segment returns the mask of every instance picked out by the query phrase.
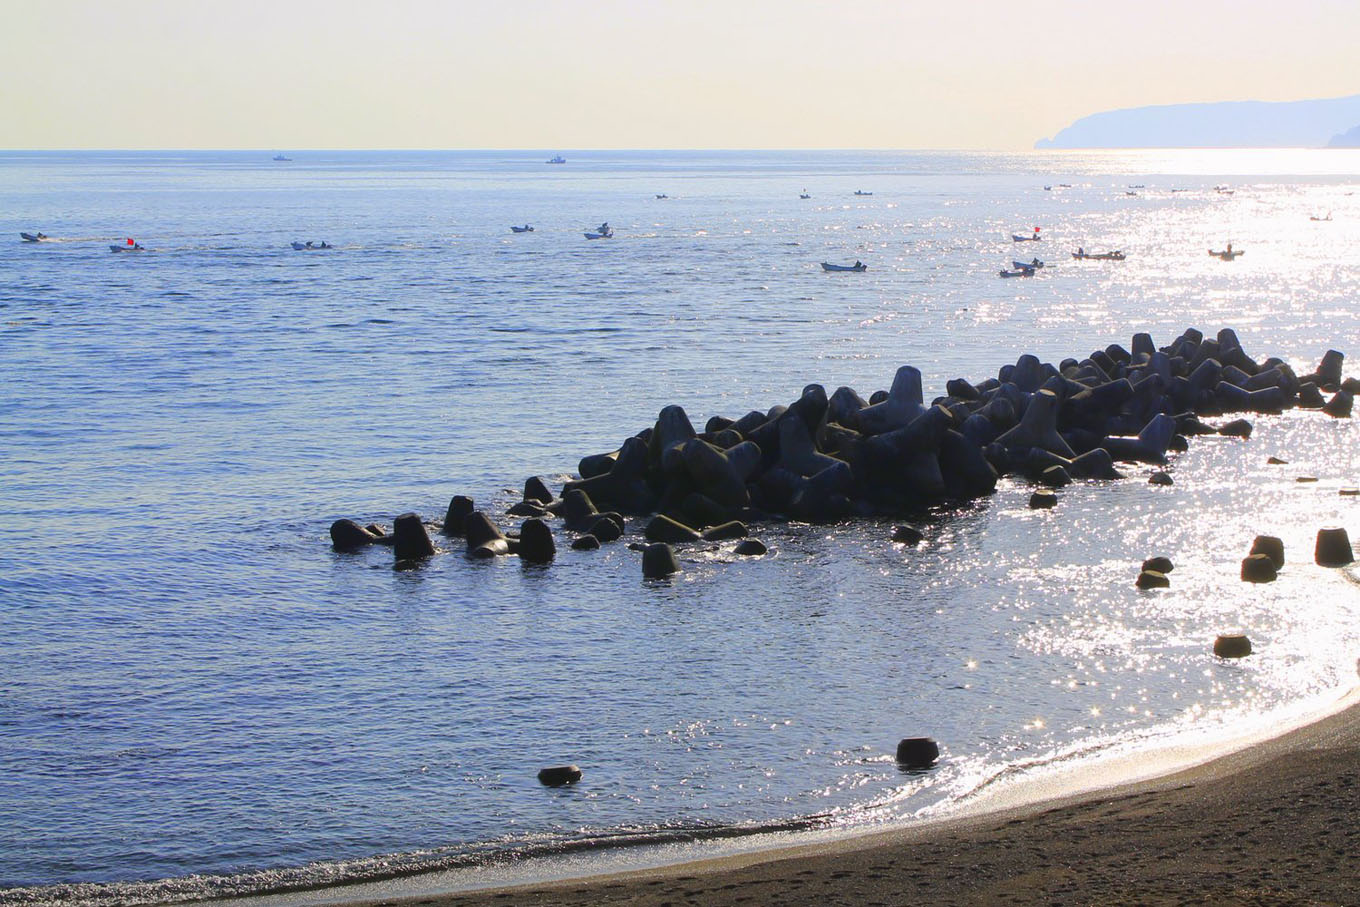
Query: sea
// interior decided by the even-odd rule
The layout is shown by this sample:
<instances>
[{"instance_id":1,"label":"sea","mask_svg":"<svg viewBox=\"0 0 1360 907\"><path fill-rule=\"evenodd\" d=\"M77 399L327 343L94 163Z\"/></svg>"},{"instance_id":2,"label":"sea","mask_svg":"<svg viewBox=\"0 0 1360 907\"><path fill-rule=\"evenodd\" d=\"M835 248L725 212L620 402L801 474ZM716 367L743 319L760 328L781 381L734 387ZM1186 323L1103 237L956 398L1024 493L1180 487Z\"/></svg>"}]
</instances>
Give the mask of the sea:
<instances>
[{"instance_id":1,"label":"sea","mask_svg":"<svg viewBox=\"0 0 1360 907\"><path fill-rule=\"evenodd\" d=\"M500 521L531 475L560 491L584 456L611 451L678 403L695 425L795 401L809 383L872 394L908 363L922 370L927 400L957 376L979 383L1027 352L1053 364L1147 332L1162 346L1187 329L1234 329L1252 357L1279 356L1306 374L1329 348L1360 357L1360 151L1270 150L996 153L538 150L470 152L152 152L0 152L0 903L134 905L307 888L342 898L344 884L492 864L532 877L540 860L573 852L632 854L666 842L739 842L775 830L851 833L965 811L989 792L1060 767L1161 748L1191 732L1210 740L1279 726L1357 685L1360 595L1351 573L1313 564L1317 529L1359 526L1360 427L1310 410L1252 417L1251 438L1197 437L1166 466L1174 485L1149 485L1150 465L1127 464L1125 480L1077 482L1051 511L1028 509L1029 483L1007 477L990 497L911 515L920 545L893 544L894 522L754 523L765 557L736 557L732 541L679 547L680 574L646 581L628 540L577 552L560 526L552 565L472 560L449 538L427 562L398 568L389 548L335 553L327 529L339 517L384 524L408 510L437 521L453 495L468 495ZM1287 564L1274 584L1242 583L1239 564L1258 533L1283 538ZM935 737L943 755L930 771L902 771L893 754L905 736ZM1212 656L1216 634L1246 631L1255 653L1235 662ZM1143 559L1171 557L1170 589L1135 589ZM580 783L544 788L539 768L578 764ZM998 272L1038 256L1047 265L1031 278L1002 279ZM1125 251L1125 261L1073 261L1075 248ZM1205 253L1229 243L1246 254L1229 263ZM864 273L824 272L860 260ZM607 221L612 239L584 237Z\"/></svg>"}]
</instances>

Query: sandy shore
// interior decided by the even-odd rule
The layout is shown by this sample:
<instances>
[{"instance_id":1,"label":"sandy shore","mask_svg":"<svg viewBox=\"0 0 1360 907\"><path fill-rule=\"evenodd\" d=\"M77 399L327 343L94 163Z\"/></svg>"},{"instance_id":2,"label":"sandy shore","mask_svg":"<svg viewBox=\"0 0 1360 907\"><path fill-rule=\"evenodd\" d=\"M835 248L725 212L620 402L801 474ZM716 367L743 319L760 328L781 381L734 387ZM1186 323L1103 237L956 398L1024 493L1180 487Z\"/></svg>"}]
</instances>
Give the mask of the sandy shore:
<instances>
[{"instance_id":1,"label":"sandy shore","mask_svg":"<svg viewBox=\"0 0 1360 907\"><path fill-rule=\"evenodd\" d=\"M918 904L1033 905L1360 905L1360 705L1354 705L1320 722L1188 770L1154 780L996 814L809 847L731 857L663 869L535 886L370 902L375 905L645 905L651 907L690 905L913 905Z\"/></svg>"}]
</instances>

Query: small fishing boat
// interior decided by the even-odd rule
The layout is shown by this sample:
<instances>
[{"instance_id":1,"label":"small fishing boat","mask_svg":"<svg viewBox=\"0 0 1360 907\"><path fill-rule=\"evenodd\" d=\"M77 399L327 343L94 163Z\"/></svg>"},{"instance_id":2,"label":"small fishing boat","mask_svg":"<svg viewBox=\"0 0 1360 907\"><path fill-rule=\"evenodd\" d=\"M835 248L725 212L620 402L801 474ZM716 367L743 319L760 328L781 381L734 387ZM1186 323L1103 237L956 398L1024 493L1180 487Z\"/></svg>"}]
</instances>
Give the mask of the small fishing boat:
<instances>
[{"instance_id":1,"label":"small fishing boat","mask_svg":"<svg viewBox=\"0 0 1360 907\"><path fill-rule=\"evenodd\" d=\"M34 233L29 233L20 231L20 235L22 240L26 242L40 242L49 238L46 235L40 232Z\"/></svg>"},{"instance_id":2,"label":"small fishing boat","mask_svg":"<svg viewBox=\"0 0 1360 907\"><path fill-rule=\"evenodd\" d=\"M109 247L112 252L121 252L144 251L144 248L132 238L127 238L124 244L111 244Z\"/></svg>"},{"instance_id":3,"label":"small fishing boat","mask_svg":"<svg viewBox=\"0 0 1360 907\"><path fill-rule=\"evenodd\" d=\"M1076 251L1071 253L1073 258L1079 260L1091 260L1122 261L1126 258L1125 254L1120 250L1116 250L1100 253L1087 253L1081 247Z\"/></svg>"},{"instance_id":4,"label":"small fishing boat","mask_svg":"<svg viewBox=\"0 0 1360 907\"><path fill-rule=\"evenodd\" d=\"M666 194L656 194L655 197L657 199L667 199L670 197Z\"/></svg>"},{"instance_id":5,"label":"small fishing boat","mask_svg":"<svg viewBox=\"0 0 1360 907\"><path fill-rule=\"evenodd\" d=\"M1027 235L1023 234L1011 234L1011 237L1014 242L1031 241L1040 241L1042 238L1040 234L1040 227L1036 226L1033 230L1032 234Z\"/></svg>"},{"instance_id":6,"label":"small fishing boat","mask_svg":"<svg viewBox=\"0 0 1360 907\"><path fill-rule=\"evenodd\" d=\"M852 265L838 265L822 261L821 266L824 271L831 272L863 272L867 270L867 266L858 260Z\"/></svg>"},{"instance_id":7,"label":"small fishing boat","mask_svg":"<svg viewBox=\"0 0 1360 907\"><path fill-rule=\"evenodd\" d=\"M1210 255L1224 261L1231 261L1240 256L1245 254L1245 250L1234 250L1230 243L1223 251L1208 250Z\"/></svg>"},{"instance_id":8,"label":"small fishing boat","mask_svg":"<svg viewBox=\"0 0 1360 907\"><path fill-rule=\"evenodd\" d=\"M1035 276L1036 268L1026 266L1017 268L1014 270L1007 270L1003 269L998 272L1001 278L1027 277Z\"/></svg>"},{"instance_id":9,"label":"small fishing boat","mask_svg":"<svg viewBox=\"0 0 1360 907\"><path fill-rule=\"evenodd\" d=\"M1045 267L1045 263L1036 258L1029 262L1024 262L1017 260L1013 260L1012 264L1014 268L1019 269L1031 268L1032 269L1040 269Z\"/></svg>"},{"instance_id":10,"label":"small fishing boat","mask_svg":"<svg viewBox=\"0 0 1360 907\"><path fill-rule=\"evenodd\" d=\"M513 233L521 233L534 232L534 227L528 223L522 226L511 226L510 228Z\"/></svg>"},{"instance_id":11,"label":"small fishing boat","mask_svg":"<svg viewBox=\"0 0 1360 907\"><path fill-rule=\"evenodd\" d=\"M566 164L566 159L560 155L556 155L549 159L546 163L553 164Z\"/></svg>"},{"instance_id":12,"label":"small fishing boat","mask_svg":"<svg viewBox=\"0 0 1360 907\"><path fill-rule=\"evenodd\" d=\"M272 160L278 162L286 162L291 161L291 159L281 154L273 156Z\"/></svg>"},{"instance_id":13,"label":"small fishing boat","mask_svg":"<svg viewBox=\"0 0 1360 907\"><path fill-rule=\"evenodd\" d=\"M800 194L800 199L810 199L811 195L805 192Z\"/></svg>"},{"instance_id":14,"label":"small fishing boat","mask_svg":"<svg viewBox=\"0 0 1360 907\"><path fill-rule=\"evenodd\" d=\"M333 249L333 246L323 241L319 243L314 243L313 241L301 242L291 242L292 249L298 251L324 250Z\"/></svg>"},{"instance_id":15,"label":"small fishing boat","mask_svg":"<svg viewBox=\"0 0 1360 907\"><path fill-rule=\"evenodd\" d=\"M1314 215L1310 215L1310 221L1319 222L1328 222L1332 221L1332 213L1329 211L1326 215L1321 217Z\"/></svg>"},{"instance_id":16,"label":"small fishing boat","mask_svg":"<svg viewBox=\"0 0 1360 907\"><path fill-rule=\"evenodd\" d=\"M860 190L856 190L854 193L855 196L872 196L874 192L867 192Z\"/></svg>"}]
</instances>

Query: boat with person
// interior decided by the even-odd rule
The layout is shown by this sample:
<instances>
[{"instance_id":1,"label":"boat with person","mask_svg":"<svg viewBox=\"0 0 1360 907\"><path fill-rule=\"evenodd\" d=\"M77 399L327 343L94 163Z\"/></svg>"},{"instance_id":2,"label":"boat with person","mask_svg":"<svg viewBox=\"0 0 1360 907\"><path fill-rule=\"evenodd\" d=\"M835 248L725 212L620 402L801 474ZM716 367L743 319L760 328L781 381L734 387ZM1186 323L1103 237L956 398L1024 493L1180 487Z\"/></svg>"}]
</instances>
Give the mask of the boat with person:
<instances>
[{"instance_id":1,"label":"boat with person","mask_svg":"<svg viewBox=\"0 0 1360 907\"><path fill-rule=\"evenodd\" d=\"M560 155L556 155L547 161L548 164L566 164L566 159Z\"/></svg>"},{"instance_id":2,"label":"boat with person","mask_svg":"<svg viewBox=\"0 0 1360 907\"><path fill-rule=\"evenodd\" d=\"M1031 234L1027 235L1023 234L1011 234L1011 237L1014 242L1031 241L1041 241L1040 226L1035 226Z\"/></svg>"},{"instance_id":3,"label":"boat with person","mask_svg":"<svg viewBox=\"0 0 1360 907\"><path fill-rule=\"evenodd\" d=\"M1226 245L1225 249L1220 251L1208 250L1209 255L1216 257L1224 261L1231 261L1240 256L1246 253L1244 250L1234 250L1231 243Z\"/></svg>"},{"instance_id":4,"label":"boat with person","mask_svg":"<svg viewBox=\"0 0 1360 907\"><path fill-rule=\"evenodd\" d=\"M857 260L853 265L839 265L822 261L821 266L824 271L831 272L863 272L867 270L867 266L861 261Z\"/></svg>"},{"instance_id":5,"label":"boat with person","mask_svg":"<svg viewBox=\"0 0 1360 907\"><path fill-rule=\"evenodd\" d=\"M1017 269L1026 269L1024 268L1040 269L1045 267L1045 263L1036 258L1028 262L1024 262L1017 260L1012 260L1013 267Z\"/></svg>"},{"instance_id":6,"label":"boat with person","mask_svg":"<svg viewBox=\"0 0 1360 907\"><path fill-rule=\"evenodd\" d=\"M1026 277L1031 277L1035 275L1036 271L1035 267L1026 266L1022 266L1012 270L1001 269L998 274L1003 278Z\"/></svg>"},{"instance_id":7,"label":"boat with person","mask_svg":"<svg viewBox=\"0 0 1360 907\"><path fill-rule=\"evenodd\" d=\"M276 154L272 159L273 161L278 162L286 162L291 161L291 158L287 157L282 154Z\"/></svg>"},{"instance_id":8,"label":"boat with person","mask_svg":"<svg viewBox=\"0 0 1360 907\"><path fill-rule=\"evenodd\" d=\"M874 192L868 192L861 190L856 190L854 193L855 196L872 196Z\"/></svg>"},{"instance_id":9,"label":"boat with person","mask_svg":"<svg viewBox=\"0 0 1360 907\"><path fill-rule=\"evenodd\" d=\"M47 235L41 232L31 233L21 231L20 234L22 240L26 242L40 242L48 239Z\"/></svg>"},{"instance_id":10,"label":"boat with person","mask_svg":"<svg viewBox=\"0 0 1360 907\"><path fill-rule=\"evenodd\" d=\"M327 250L335 248L332 245L324 241L317 243L312 241L302 242L293 241L291 244L292 249L296 251Z\"/></svg>"},{"instance_id":11,"label":"boat with person","mask_svg":"<svg viewBox=\"0 0 1360 907\"><path fill-rule=\"evenodd\" d=\"M584 233L584 237L588 240L607 238L613 238L614 232L607 221L592 231L588 231Z\"/></svg>"},{"instance_id":12,"label":"boat with person","mask_svg":"<svg viewBox=\"0 0 1360 907\"><path fill-rule=\"evenodd\" d=\"M132 238L126 238L125 244L110 244L109 249L113 252L125 252L144 251L144 248Z\"/></svg>"},{"instance_id":13,"label":"boat with person","mask_svg":"<svg viewBox=\"0 0 1360 907\"><path fill-rule=\"evenodd\" d=\"M1098 253L1089 253L1079 246L1078 250L1071 253L1073 258L1077 260L1091 260L1122 261L1126 259L1125 253L1120 250L1115 250Z\"/></svg>"},{"instance_id":14,"label":"boat with person","mask_svg":"<svg viewBox=\"0 0 1360 907\"><path fill-rule=\"evenodd\" d=\"M522 226L511 226L510 228L513 233L521 233L534 232L534 227L527 223Z\"/></svg>"},{"instance_id":15,"label":"boat with person","mask_svg":"<svg viewBox=\"0 0 1360 907\"><path fill-rule=\"evenodd\" d=\"M1332 221L1332 212L1329 211L1325 216L1310 215L1310 221L1319 222L1328 222Z\"/></svg>"},{"instance_id":16,"label":"boat with person","mask_svg":"<svg viewBox=\"0 0 1360 907\"><path fill-rule=\"evenodd\" d=\"M805 191L799 194L800 199L806 200L811 199L811 195Z\"/></svg>"}]
</instances>

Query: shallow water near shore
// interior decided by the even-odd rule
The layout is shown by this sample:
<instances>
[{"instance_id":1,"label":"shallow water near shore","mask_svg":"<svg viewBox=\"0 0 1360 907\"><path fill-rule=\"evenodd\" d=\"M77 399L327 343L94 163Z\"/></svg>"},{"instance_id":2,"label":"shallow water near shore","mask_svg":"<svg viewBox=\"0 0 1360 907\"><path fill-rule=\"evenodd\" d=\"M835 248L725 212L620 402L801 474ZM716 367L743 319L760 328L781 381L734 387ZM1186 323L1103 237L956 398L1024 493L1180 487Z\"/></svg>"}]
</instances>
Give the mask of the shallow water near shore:
<instances>
[{"instance_id":1,"label":"shallow water near shore","mask_svg":"<svg viewBox=\"0 0 1360 907\"><path fill-rule=\"evenodd\" d=\"M1029 511L1027 485L1008 479L992 497L921 519L922 546L891 545L891 524L758 526L771 555L740 560L728 544L685 549L672 582L643 582L634 551L563 551L549 568L468 561L455 544L417 570L394 570L387 549L340 556L325 533L334 518L386 521L409 509L435 519L456 492L502 512L531 473L559 487L582 455L610 450L676 402L696 421L791 402L810 381L871 393L913 363L933 397L956 375L979 381L1027 351L1054 362L1148 331L1163 345L1186 327L1234 327L1252 356L1280 355L1306 373L1329 347L1360 356L1359 269L1346 253L1360 241L1360 155L1351 152L956 155L945 154L567 153L568 165L543 166L547 154L297 154L290 164L248 154L0 154L0 195L15 241L0 243L0 502L0 616L0 886L7 901L136 902L320 884L516 854L776 827L862 828L942 808L1015 773L1196 727L1229 729L1355 681L1360 599L1344 575L1312 565L1313 534L1323 525L1355 526L1360 428L1310 411L1255 418L1252 439L1200 438L1172 461L1173 487L1150 487L1140 466L1123 482L1077 484L1052 512ZM1241 584L1237 567L1257 533L1282 537L1288 564L1274 585ZM898 737L934 735L946 753L932 773L902 774L891 758ZM1250 633L1258 653L1237 664L1211 658L1213 635L1237 627ZM1176 561L1170 590L1135 591L1137 564L1156 553ZM583 783L550 791L533 780L541 766L576 761ZM996 270L1037 254L1051 265L1033 279L999 280ZM1124 249L1126 262L1072 262L1075 246ZM860 259L866 274L824 274L818 264ZM1228 241L1248 254L1230 265L1204 254ZM114 255L107 245L130 233L149 251ZM581 232L607 219L616 237L589 243ZM290 240L328 240L336 250L292 252ZM17 230L43 230L54 243L20 244ZM1011 243L1039 224L1044 242Z\"/></svg>"}]
</instances>

